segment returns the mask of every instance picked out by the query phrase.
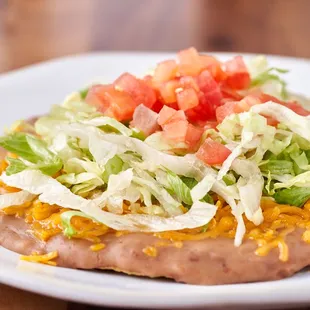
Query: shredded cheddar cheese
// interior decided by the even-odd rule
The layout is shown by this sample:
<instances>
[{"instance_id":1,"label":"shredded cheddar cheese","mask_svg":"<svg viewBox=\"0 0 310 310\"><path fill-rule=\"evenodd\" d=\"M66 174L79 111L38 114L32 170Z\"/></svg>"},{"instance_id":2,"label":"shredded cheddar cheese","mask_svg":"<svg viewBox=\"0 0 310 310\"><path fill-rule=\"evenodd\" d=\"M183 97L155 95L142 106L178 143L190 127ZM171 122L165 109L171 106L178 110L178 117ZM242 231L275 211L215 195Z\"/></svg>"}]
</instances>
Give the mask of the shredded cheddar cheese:
<instances>
[{"instance_id":1,"label":"shredded cheddar cheese","mask_svg":"<svg viewBox=\"0 0 310 310\"><path fill-rule=\"evenodd\" d=\"M43 255L35 254L35 253L31 255L27 256L22 255L20 258L22 260L26 261L39 263L46 264L54 266L58 265L53 261L52 260L58 257L58 252L56 251L54 251Z\"/></svg>"},{"instance_id":2,"label":"shredded cheddar cheese","mask_svg":"<svg viewBox=\"0 0 310 310\"><path fill-rule=\"evenodd\" d=\"M264 222L258 226L256 226L244 217L246 229L245 238L256 241L258 247L255 253L261 256L267 255L272 249L279 249L279 259L286 262L289 258L289 251L285 239L287 235L297 228L305 229L301 239L310 244L310 202L306 203L303 208L286 205L280 205L269 199L263 199L261 203L264 218ZM226 204L224 200L217 196L216 206L218 210L215 216L209 223L206 228L200 227L192 229L186 229L179 231L169 231L153 233L154 236L163 240L156 242L154 246L149 246L142 250L146 255L153 256L157 256L157 248L163 246L173 246L180 249L183 245L183 241L198 241L207 238L215 238L219 237L234 238L236 233L237 223L234 216L232 215L230 206ZM61 233L63 229L60 216L62 212L69 210L55 205L50 205L37 200L20 206L13 206L2 210L5 214L23 217L30 226L34 235L41 240L46 241L52 237ZM77 233L72 238L87 239L95 244L90 247L92 251L101 251L105 246L101 242L101 237L109 232L113 232L118 237L131 233L127 231L115 231L102 224L96 223L89 219L76 216L72 218L71 223ZM8 192L18 190L1 185ZM125 213L129 213L129 207L125 206Z\"/></svg>"},{"instance_id":3,"label":"shredded cheddar cheese","mask_svg":"<svg viewBox=\"0 0 310 310\"><path fill-rule=\"evenodd\" d=\"M92 251L96 252L102 250L106 247L106 245L102 243L98 243L98 244L91 245L90 248Z\"/></svg>"}]
</instances>

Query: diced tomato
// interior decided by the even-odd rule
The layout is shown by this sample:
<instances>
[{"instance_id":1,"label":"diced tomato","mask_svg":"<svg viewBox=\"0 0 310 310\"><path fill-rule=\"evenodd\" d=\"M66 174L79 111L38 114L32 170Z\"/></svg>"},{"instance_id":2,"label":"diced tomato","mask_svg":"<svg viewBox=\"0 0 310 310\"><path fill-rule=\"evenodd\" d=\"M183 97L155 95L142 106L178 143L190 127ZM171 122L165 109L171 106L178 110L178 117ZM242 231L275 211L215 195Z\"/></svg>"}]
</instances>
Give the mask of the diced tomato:
<instances>
[{"instance_id":1,"label":"diced tomato","mask_svg":"<svg viewBox=\"0 0 310 310\"><path fill-rule=\"evenodd\" d=\"M222 65L220 61L213 57L208 55L200 55L200 58L203 70L208 70L211 74L212 76L217 82L222 81L226 79L226 74L222 69Z\"/></svg>"},{"instance_id":2,"label":"diced tomato","mask_svg":"<svg viewBox=\"0 0 310 310\"><path fill-rule=\"evenodd\" d=\"M283 104L284 106L285 102L273 96L263 93L259 91L256 94L256 95L260 101L263 103L270 101L272 101L276 103ZM255 94L253 94L254 95L255 97Z\"/></svg>"},{"instance_id":3,"label":"diced tomato","mask_svg":"<svg viewBox=\"0 0 310 310\"><path fill-rule=\"evenodd\" d=\"M175 78L178 70L178 68L177 64L175 60L165 60L167 61L160 62L157 66L154 73L153 80L154 84L156 85L161 83L166 82Z\"/></svg>"},{"instance_id":4,"label":"diced tomato","mask_svg":"<svg viewBox=\"0 0 310 310\"><path fill-rule=\"evenodd\" d=\"M228 116L235 113L234 110L236 103L237 102L231 101L228 102L221 106L216 109L216 118L218 122L219 123L220 123Z\"/></svg>"},{"instance_id":5,"label":"diced tomato","mask_svg":"<svg viewBox=\"0 0 310 310\"><path fill-rule=\"evenodd\" d=\"M249 111L252 106L259 104L261 104L261 102L257 97L249 95L249 96L244 97L243 99L236 103L234 110L235 113L240 113L244 112Z\"/></svg>"},{"instance_id":6,"label":"diced tomato","mask_svg":"<svg viewBox=\"0 0 310 310\"><path fill-rule=\"evenodd\" d=\"M159 113L161 109L162 109L164 105L162 101L159 100L158 99L152 107L152 110L157 113Z\"/></svg>"},{"instance_id":7,"label":"diced tomato","mask_svg":"<svg viewBox=\"0 0 310 310\"><path fill-rule=\"evenodd\" d=\"M222 85L221 88L221 92L223 96L223 98L227 98L231 99L235 101L239 101L243 98L242 94L241 96L237 91L230 88L224 85Z\"/></svg>"},{"instance_id":8,"label":"diced tomato","mask_svg":"<svg viewBox=\"0 0 310 310\"><path fill-rule=\"evenodd\" d=\"M160 88L159 86L159 91L160 95L165 103L168 104L169 104L173 103L177 101L176 94L176 89L180 87L180 84L178 80L172 80L161 84Z\"/></svg>"},{"instance_id":9,"label":"diced tomato","mask_svg":"<svg viewBox=\"0 0 310 310\"><path fill-rule=\"evenodd\" d=\"M212 129L216 129L216 128L218 124L219 123L215 120L210 120L208 121L199 121L195 122L195 125L201 128L203 128L203 130Z\"/></svg>"},{"instance_id":10,"label":"diced tomato","mask_svg":"<svg viewBox=\"0 0 310 310\"><path fill-rule=\"evenodd\" d=\"M210 74L208 70L204 70L197 78L197 83L201 91L198 94L200 104L192 109L185 111L190 121L195 122L199 121L203 121L215 119L215 112L216 108L222 104L222 97L220 89L217 83Z\"/></svg>"},{"instance_id":11,"label":"diced tomato","mask_svg":"<svg viewBox=\"0 0 310 310\"><path fill-rule=\"evenodd\" d=\"M231 153L231 151L223 145L220 143L211 139L212 138L207 138L201 146L196 154L197 157L205 163L209 165L215 165L222 164L227 158Z\"/></svg>"},{"instance_id":12,"label":"diced tomato","mask_svg":"<svg viewBox=\"0 0 310 310\"><path fill-rule=\"evenodd\" d=\"M114 86L110 84L105 85L101 85L97 84L99 85L93 85L88 91L87 95L85 99L86 103L96 107L99 111L104 112L108 108L108 104L105 99L105 92L109 90L114 89Z\"/></svg>"},{"instance_id":13,"label":"diced tomato","mask_svg":"<svg viewBox=\"0 0 310 310\"><path fill-rule=\"evenodd\" d=\"M97 110L103 113L108 116L115 118L120 121L131 120L136 104L133 100L130 95L124 92L116 90L113 85L96 85L91 87L89 91L85 100L89 104L95 106Z\"/></svg>"},{"instance_id":14,"label":"diced tomato","mask_svg":"<svg viewBox=\"0 0 310 310\"><path fill-rule=\"evenodd\" d=\"M184 89L181 91L177 93L177 100L178 106L181 110L185 111L193 108L199 105L199 99L195 90L191 88L187 88L189 89Z\"/></svg>"},{"instance_id":15,"label":"diced tomato","mask_svg":"<svg viewBox=\"0 0 310 310\"><path fill-rule=\"evenodd\" d=\"M183 50L180 51L177 56L179 69L178 70L180 75L183 76L195 76L199 74L202 69L202 65L199 54L195 48L191 47L191 48Z\"/></svg>"},{"instance_id":16,"label":"diced tomato","mask_svg":"<svg viewBox=\"0 0 310 310\"><path fill-rule=\"evenodd\" d=\"M227 102L223 105L217 108L216 113L216 118L219 123L220 123L228 116L235 113L240 113L244 112L249 111L252 106L256 105L261 103L259 99L257 97L249 95L245 97L241 100L237 102L238 101L229 101Z\"/></svg>"},{"instance_id":17,"label":"diced tomato","mask_svg":"<svg viewBox=\"0 0 310 310\"><path fill-rule=\"evenodd\" d=\"M160 127L157 122L158 116L158 114L141 104L135 110L133 115L133 119L131 123L131 126L137 128L143 132L146 136L148 136L156 131L160 129Z\"/></svg>"},{"instance_id":18,"label":"diced tomato","mask_svg":"<svg viewBox=\"0 0 310 310\"><path fill-rule=\"evenodd\" d=\"M150 87L153 88L153 77L151 75L147 75L143 77L143 81Z\"/></svg>"},{"instance_id":19,"label":"diced tomato","mask_svg":"<svg viewBox=\"0 0 310 310\"><path fill-rule=\"evenodd\" d=\"M310 115L310 111L304 109L301 105L296 102L287 102L286 105L287 107L296 113L302 116L306 116Z\"/></svg>"},{"instance_id":20,"label":"diced tomato","mask_svg":"<svg viewBox=\"0 0 310 310\"><path fill-rule=\"evenodd\" d=\"M134 102L130 95L124 92L113 89L110 90L105 92L104 97L105 97L103 102L104 102L103 106L108 106L108 108L104 111L100 110L107 116L113 117L119 121L126 121L132 119L133 113L135 109L136 105L135 100Z\"/></svg>"},{"instance_id":21,"label":"diced tomato","mask_svg":"<svg viewBox=\"0 0 310 310\"><path fill-rule=\"evenodd\" d=\"M185 141L188 145L190 150L191 149L194 149L200 140L204 130L202 129L204 128L197 127L191 124L188 124L187 132L186 133Z\"/></svg>"},{"instance_id":22,"label":"diced tomato","mask_svg":"<svg viewBox=\"0 0 310 310\"><path fill-rule=\"evenodd\" d=\"M199 92L199 87L196 81L193 77L189 76L185 76L180 78L179 83L180 87L185 89L190 88L194 89L197 92Z\"/></svg>"},{"instance_id":23,"label":"diced tomato","mask_svg":"<svg viewBox=\"0 0 310 310\"><path fill-rule=\"evenodd\" d=\"M226 82L226 84L230 87L234 89L244 89L249 87L250 85L250 76L246 66L243 60L242 56L237 56L231 60L226 62L225 64L227 77Z\"/></svg>"},{"instance_id":24,"label":"diced tomato","mask_svg":"<svg viewBox=\"0 0 310 310\"><path fill-rule=\"evenodd\" d=\"M279 99L273 96L263 93L262 92L259 96L259 98L263 104L264 103L270 101L280 104L287 107L296 113L302 116L306 116L310 115L310 111L309 111L305 109L299 104L297 102L289 101L291 102L286 102Z\"/></svg>"},{"instance_id":25,"label":"diced tomato","mask_svg":"<svg viewBox=\"0 0 310 310\"><path fill-rule=\"evenodd\" d=\"M122 90L130 94L130 95L137 104L137 105L142 104L150 108L153 106L156 101L156 94L154 90L144 81L139 79L132 75L128 73L123 73L114 83L115 87L119 90Z\"/></svg>"},{"instance_id":26,"label":"diced tomato","mask_svg":"<svg viewBox=\"0 0 310 310\"><path fill-rule=\"evenodd\" d=\"M159 114L158 120L158 124L162 127L171 122L187 120L184 111L180 110L176 110L167 106L163 106Z\"/></svg>"},{"instance_id":27,"label":"diced tomato","mask_svg":"<svg viewBox=\"0 0 310 310\"><path fill-rule=\"evenodd\" d=\"M188 125L189 125L187 120L177 120L175 121L171 121L164 125L163 130L163 136L167 139L176 142L184 142L186 138L187 131Z\"/></svg>"},{"instance_id":28,"label":"diced tomato","mask_svg":"<svg viewBox=\"0 0 310 310\"><path fill-rule=\"evenodd\" d=\"M172 117L176 114L177 111L174 109L167 106L163 106L163 107L159 113L158 122L159 125L162 126L168 123Z\"/></svg>"}]
</instances>

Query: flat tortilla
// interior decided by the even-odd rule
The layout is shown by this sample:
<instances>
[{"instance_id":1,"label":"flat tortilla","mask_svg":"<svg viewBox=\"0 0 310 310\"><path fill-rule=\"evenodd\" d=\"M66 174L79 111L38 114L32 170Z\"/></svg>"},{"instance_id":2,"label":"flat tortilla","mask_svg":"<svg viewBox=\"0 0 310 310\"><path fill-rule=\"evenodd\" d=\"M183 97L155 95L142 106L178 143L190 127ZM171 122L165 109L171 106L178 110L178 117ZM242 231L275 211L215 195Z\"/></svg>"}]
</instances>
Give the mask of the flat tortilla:
<instances>
[{"instance_id":1,"label":"flat tortilla","mask_svg":"<svg viewBox=\"0 0 310 310\"><path fill-rule=\"evenodd\" d=\"M255 255L256 242L248 240L239 247L235 247L232 239L225 238L207 239L199 241L184 241L181 248L176 247L173 243L170 245L157 247L157 256L146 255L142 250L164 240L150 234L138 233L131 233L117 237L113 232L105 235L100 239L107 246L103 249L95 252L90 249L91 242L78 239L68 239L62 235L58 235L45 242L36 239L28 232L29 226L23 220L12 216L0 215L0 245L19 254L30 255L34 250L42 254L58 250L59 257L56 261L58 266L83 269L110 269L130 274L145 276L153 278L158 277L164 277L189 284L210 285L240 283L281 279L292 275L310 264L310 246L301 239L302 230L298 229L286 236L286 242L289 248L289 259L286 263L279 260L279 253L277 249L273 249L268 255L262 257Z\"/></svg>"}]
</instances>

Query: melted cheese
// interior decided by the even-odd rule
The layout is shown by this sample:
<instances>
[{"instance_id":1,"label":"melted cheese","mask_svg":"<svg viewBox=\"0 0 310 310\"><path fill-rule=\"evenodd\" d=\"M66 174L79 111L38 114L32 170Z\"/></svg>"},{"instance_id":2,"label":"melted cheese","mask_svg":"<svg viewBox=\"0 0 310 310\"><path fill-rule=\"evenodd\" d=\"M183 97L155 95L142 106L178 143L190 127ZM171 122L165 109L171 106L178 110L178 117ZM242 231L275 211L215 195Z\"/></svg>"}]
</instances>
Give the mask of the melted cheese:
<instances>
[{"instance_id":1,"label":"melted cheese","mask_svg":"<svg viewBox=\"0 0 310 310\"><path fill-rule=\"evenodd\" d=\"M265 256L273 249L277 248L279 251L279 259L283 261L287 261L289 257L288 248L285 242L285 236L291 232L296 228L303 228L305 231L302 238L305 242L310 243L310 202L306 203L303 208L285 205L280 205L269 199L263 199L261 205L264 217L264 222L258 226L256 226L244 217L246 232L245 238L256 241L258 247L256 251L257 255ZM170 231L155 233L153 235L168 242L156 243L154 246L146 247L143 251L146 255L157 256L157 248L161 246L172 245L178 248L183 246L182 241L194 241L202 240L206 238L215 238L219 237L234 238L236 231L237 223L234 217L231 213L231 208L222 199L218 199L216 203L218 210L215 216L206 227L200 227L193 229L185 229L181 231ZM36 200L31 204L27 204L20 206L15 206L4 209L3 212L8 215L15 215L19 217L24 217L26 222L29 224L34 235L41 240L46 241L53 236L62 233L63 229L60 217L61 213L68 210L55 205L49 205ZM77 233L73 238L85 239L91 241L95 244L92 250L101 249L98 245L101 241L100 237L109 232L114 232L118 237L131 233L127 231L115 231L102 224L95 223L89 219L75 216L71 222ZM14 191L14 188L5 189Z\"/></svg>"}]
</instances>

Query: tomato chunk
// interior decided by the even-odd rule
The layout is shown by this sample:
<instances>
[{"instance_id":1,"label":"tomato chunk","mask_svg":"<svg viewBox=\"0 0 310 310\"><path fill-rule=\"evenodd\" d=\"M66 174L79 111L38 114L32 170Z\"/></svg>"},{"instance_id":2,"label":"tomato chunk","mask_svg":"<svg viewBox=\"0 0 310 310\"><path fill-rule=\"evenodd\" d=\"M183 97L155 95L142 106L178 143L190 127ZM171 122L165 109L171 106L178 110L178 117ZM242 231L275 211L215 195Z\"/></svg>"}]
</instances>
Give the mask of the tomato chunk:
<instances>
[{"instance_id":1,"label":"tomato chunk","mask_svg":"<svg viewBox=\"0 0 310 310\"><path fill-rule=\"evenodd\" d=\"M262 93L259 95L259 99L264 103L270 101L280 104L287 107L296 113L302 116L306 116L310 115L310 111L309 111L305 109L299 104L298 103L293 101L287 102L281 100L273 96L263 93Z\"/></svg>"},{"instance_id":2,"label":"tomato chunk","mask_svg":"<svg viewBox=\"0 0 310 310\"><path fill-rule=\"evenodd\" d=\"M160 112L159 115L158 120L158 124L163 127L167 124L172 122L181 121L187 121L184 111L179 110L179 111L176 110L167 106L164 106Z\"/></svg>"},{"instance_id":3,"label":"tomato chunk","mask_svg":"<svg viewBox=\"0 0 310 310\"><path fill-rule=\"evenodd\" d=\"M136 104L133 100L129 94L113 89L110 90L105 92L104 95L103 106L108 106L108 108L104 111L100 110L107 116L112 117L118 120L119 121L126 121L132 119L133 114L136 106Z\"/></svg>"},{"instance_id":4,"label":"tomato chunk","mask_svg":"<svg viewBox=\"0 0 310 310\"><path fill-rule=\"evenodd\" d=\"M162 126L168 123L173 116L174 116L177 111L174 109L167 106L163 106L163 107L159 113L158 122L159 125Z\"/></svg>"},{"instance_id":5,"label":"tomato chunk","mask_svg":"<svg viewBox=\"0 0 310 310\"><path fill-rule=\"evenodd\" d=\"M232 101L230 101L221 106L216 109L216 118L218 122L219 123L220 123L228 116L235 113L234 109L235 109L236 102Z\"/></svg>"},{"instance_id":6,"label":"tomato chunk","mask_svg":"<svg viewBox=\"0 0 310 310\"><path fill-rule=\"evenodd\" d=\"M223 85L220 87L223 98L225 98L230 99L236 101L240 101L243 97L243 96L239 94L236 90L230 88L224 85Z\"/></svg>"},{"instance_id":7,"label":"tomato chunk","mask_svg":"<svg viewBox=\"0 0 310 310\"><path fill-rule=\"evenodd\" d=\"M88 104L96 107L98 111L103 112L109 107L108 103L105 99L105 92L109 90L114 89L114 86L110 84L104 85L97 84L99 85L94 85L89 89L86 97L85 100Z\"/></svg>"},{"instance_id":8,"label":"tomato chunk","mask_svg":"<svg viewBox=\"0 0 310 310\"><path fill-rule=\"evenodd\" d=\"M164 125L163 130L163 136L167 139L176 142L184 142L186 138L188 126L189 125L187 120L181 119L179 120L171 121Z\"/></svg>"},{"instance_id":9,"label":"tomato chunk","mask_svg":"<svg viewBox=\"0 0 310 310\"><path fill-rule=\"evenodd\" d=\"M113 85L95 85L91 87L85 99L87 103L96 107L98 111L103 113L107 116L112 117L120 121L130 120L132 118L135 107L137 106L129 94L115 89Z\"/></svg>"},{"instance_id":10,"label":"tomato chunk","mask_svg":"<svg viewBox=\"0 0 310 310\"><path fill-rule=\"evenodd\" d=\"M148 136L156 131L160 129L160 127L157 122L158 116L158 114L141 104L135 110L133 115L133 119L131 123L131 126L137 128L143 132L146 136Z\"/></svg>"},{"instance_id":11,"label":"tomato chunk","mask_svg":"<svg viewBox=\"0 0 310 310\"><path fill-rule=\"evenodd\" d=\"M229 101L224 104L216 109L216 118L219 123L220 123L228 116L235 113L240 113L244 112L249 111L252 106L256 105L261 103L259 99L254 96L250 95L245 97L241 100L237 102L235 101Z\"/></svg>"},{"instance_id":12,"label":"tomato chunk","mask_svg":"<svg viewBox=\"0 0 310 310\"><path fill-rule=\"evenodd\" d=\"M220 143L211 139L212 138L207 138L201 146L196 154L197 157L205 163L209 165L215 165L222 164L227 158L231 153L231 151L223 145Z\"/></svg>"},{"instance_id":13,"label":"tomato chunk","mask_svg":"<svg viewBox=\"0 0 310 310\"><path fill-rule=\"evenodd\" d=\"M237 56L231 60L226 62L225 64L227 77L226 82L226 84L230 87L234 89L244 89L249 87L250 85L250 76L242 56Z\"/></svg>"},{"instance_id":14,"label":"tomato chunk","mask_svg":"<svg viewBox=\"0 0 310 310\"><path fill-rule=\"evenodd\" d=\"M181 110L185 111L193 108L199 105L199 99L197 93L194 89L190 88L189 89L185 89L177 93L177 100L178 106Z\"/></svg>"},{"instance_id":15,"label":"tomato chunk","mask_svg":"<svg viewBox=\"0 0 310 310\"><path fill-rule=\"evenodd\" d=\"M179 74L182 76L187 76L187 75L191 76L195 76L199 74L202 69L202 65L199 54L195 48L191 47L191 48L183 50L180 51L177 56L179 68Z\"/></svg>"},{"instance_id":16,"label":"tomato chunk","mask_svg":"<svg viewBox=\"0 0 310 310\"><path fill-rule=\"evenodd\" d=\"M191 124L189 124L187 130L185 138L185 142L188 144L189 148L190 149L194 149L197 145L197 144L200 140L204 130L202 129L204 128L197 127Z\"/></svg>"},{"instance_id":17,"label":"tomato chunk","mask_svg":"<svg viewBox=\"0 0 310 310\"><path fill-rule=\"evenodd\" d=\"M199 101L199 105L192 109L185 111L190 121L194 122L201 121L211 120L215 119L215 111L218 106L222 105L222 95L219 87L217 83L208 71L204 70L197 78L197 83L201 91L198 93Z\"/></svg>"},{"instance_id":18,"label":"tomato chunk","mask_svg":"<svg viewBox=\"0 0 310 310\"><path fill-rule=\"evenodd\" d=\"M186 89L191 88L195 90L197 93L200 90L196 80L193 77L189 76L185 76L180 78L179 83L180 87Z\"/></svg>"},{"instance_id":19,"label":"tomato chunk","mask_svg":"<svg viewBox=\"0 0 310 310\"><path fill-rule=\"evenodd\" d=\"M136 103L137 105L142 104L143 104L147 107L151 108L154 104L156 101L156 94L154 90L144 81L139 79L132 75L128 73L123 73L114 83L116 89L123 91L128 93Z\"/></svg>"},{"instance_id":20,"label":"tomato chunk","mask_svg":"<svg viewBox=\"0 0 310 310\"><path fill-rule=\"evenodd\" d=\"M160 85L159 90L160 95L165 103L168 104L169 104L173 103L177 101L176 94L176 89L180 87L180 85L179 81L175 80L171 80Z\"/></svg>"},{"instance_id":21,"label":"tomato chunk","mask_svg":"<svg viewBox=\"0 0 310 310\"><path fill-rule=\"evenodd\" d=\"M175 60L165 60L167 61L160 62L157 66L154 73L153 80L153 81L155 85L161 83L166 82L175 78L178 70L178 68L177 64Z\"/></svg>"},{"instance_id":22,"label":"tomato chunk","mask_svg":"<svg viewBox=\"0 0 310 310\"><path fill-rule=\"evenodd\" d=\"M202 65L203 70L208 70L212 76L217 82L222 81L226 79L226 74L222 69L222 65L220 61L213 57L208 55L200 55L200 58Z\"/></svg>"}]
</instances>

